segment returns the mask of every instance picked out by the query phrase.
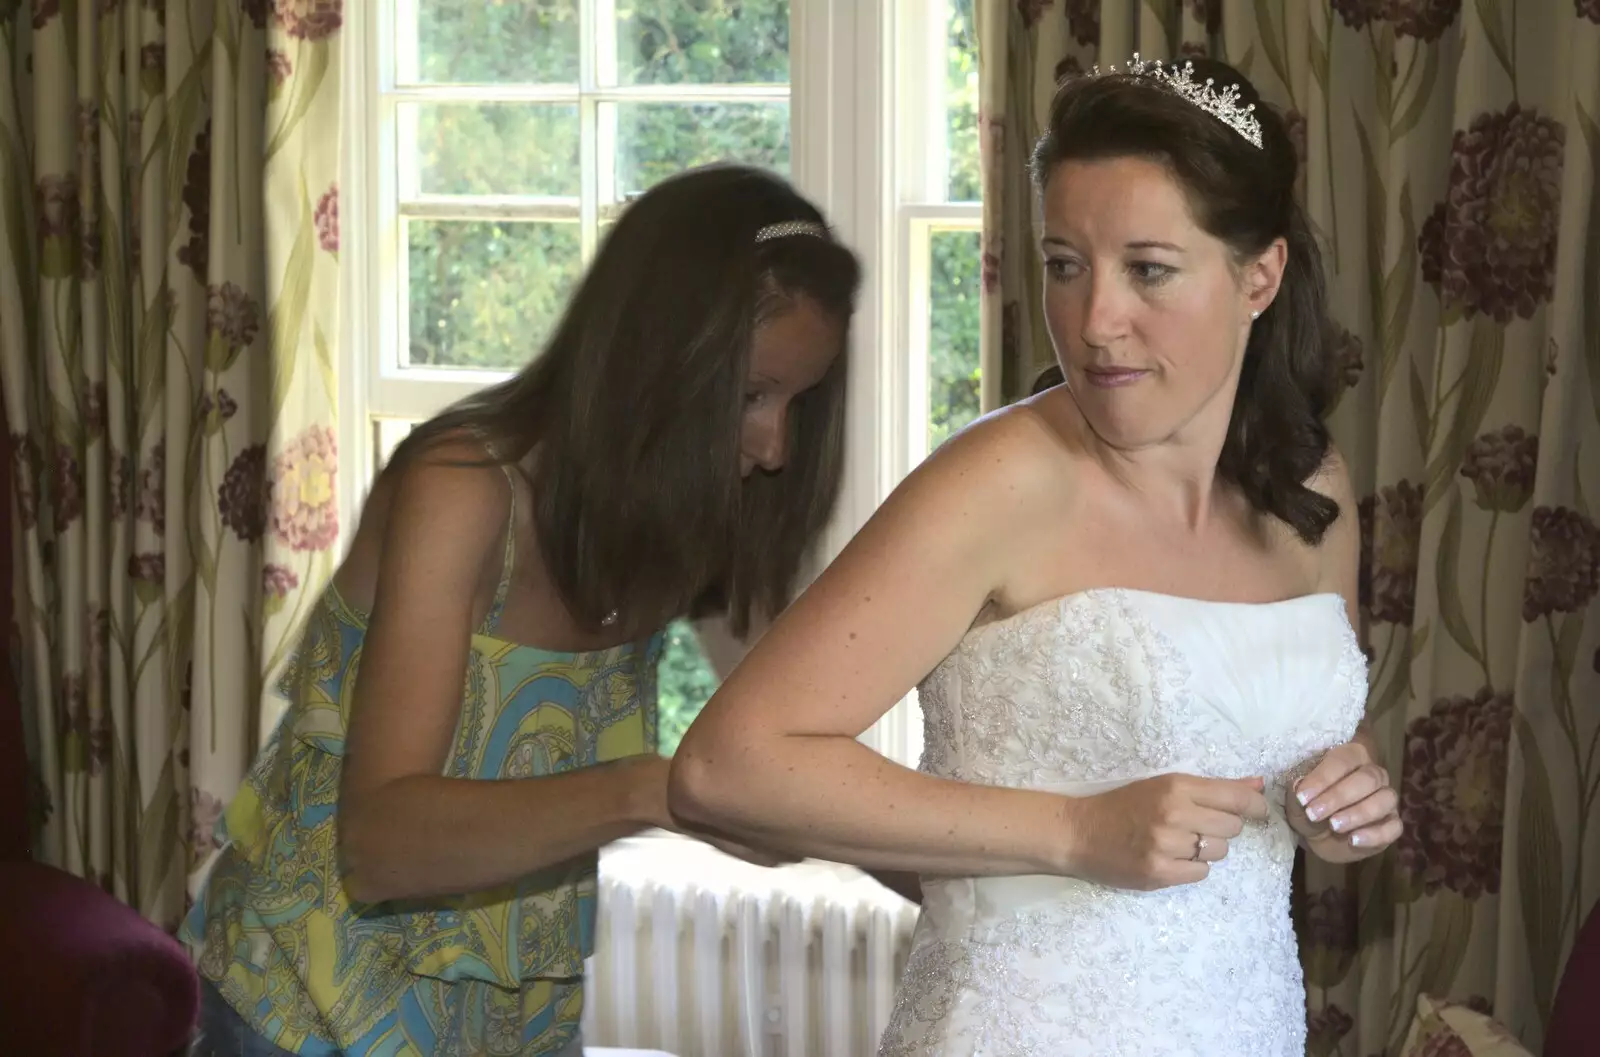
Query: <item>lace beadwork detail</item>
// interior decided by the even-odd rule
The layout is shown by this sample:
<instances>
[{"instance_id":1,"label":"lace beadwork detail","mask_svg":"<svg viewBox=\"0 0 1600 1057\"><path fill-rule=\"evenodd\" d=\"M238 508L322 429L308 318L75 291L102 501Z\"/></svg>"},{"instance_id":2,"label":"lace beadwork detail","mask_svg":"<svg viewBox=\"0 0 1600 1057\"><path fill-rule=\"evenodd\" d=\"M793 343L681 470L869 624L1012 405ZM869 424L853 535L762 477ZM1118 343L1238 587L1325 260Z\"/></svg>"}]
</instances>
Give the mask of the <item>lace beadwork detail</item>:
<instances>
[{"instance_id":1,"label":"lace beadwork detail","mask_svg":"<svg viewBox=\"0 0 1600 1057\"><path fill-rule=\"evenodd\" d=\"M1276 809L1268 822L1250 824L1203 883L1145 894L1061 878L924 878L924 909L879 1057L1301 1057L1305 1041L1305 999L1288 903L1295 842L1280 807L1291 785L1328 748L1351 737L1365 707L1366 664L1338 598L1327 594L1262 606L1234 606L1129 591L1097 590L1065 598L974 630L918 690L924 714L923 771L970 782L1082 794L1173 770L1216 777L1263 776Z\"/></svg>"}]
</instances>

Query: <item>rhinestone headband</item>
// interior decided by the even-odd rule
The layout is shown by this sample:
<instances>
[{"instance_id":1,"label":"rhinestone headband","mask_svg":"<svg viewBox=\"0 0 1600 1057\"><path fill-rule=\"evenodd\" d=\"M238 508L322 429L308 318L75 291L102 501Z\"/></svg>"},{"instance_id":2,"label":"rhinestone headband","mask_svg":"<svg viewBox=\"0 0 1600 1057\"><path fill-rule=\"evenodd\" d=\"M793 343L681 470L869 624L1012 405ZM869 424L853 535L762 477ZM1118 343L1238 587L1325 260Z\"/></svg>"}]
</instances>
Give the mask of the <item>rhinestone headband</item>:
<instances>
[{"instance_id":1,"label":"rhinestone headband","mask_svg":"<svg viewBox=\"0 0 1600 1057\"><path fill-rule=\"evenodd\" d=\"M1135 51L1131 61L1121 71L1114 64L1105 70L1105 74L1122 73L1149 80L1210 114L1235 131L1258 149L1263 147L1259 120L1253 116L1254 104L1239 105L1241 90L1238 84L1231 84L1220 91L1216 89L1214 79L1208 77L1202 84L1193 79L1193 62L1187 62L1181 67L1163 65L1162 60L1145 63ZM1089 77L1102 76L1101 68L1097 66L1090 71Z\"/></svg>"},{"instance_id":2,"label":"rhinestone headband","mask_svg":"<svg viewBox=\"0 0 1600 1057\"><path fill-rule=\"evenodd\" d=\"M759 230L753 241L758 244L778 239L796 236L809 236L826 240L830 237L825 226L812 221L795 220L771 224Z\"/></svg>"}]
</instances>

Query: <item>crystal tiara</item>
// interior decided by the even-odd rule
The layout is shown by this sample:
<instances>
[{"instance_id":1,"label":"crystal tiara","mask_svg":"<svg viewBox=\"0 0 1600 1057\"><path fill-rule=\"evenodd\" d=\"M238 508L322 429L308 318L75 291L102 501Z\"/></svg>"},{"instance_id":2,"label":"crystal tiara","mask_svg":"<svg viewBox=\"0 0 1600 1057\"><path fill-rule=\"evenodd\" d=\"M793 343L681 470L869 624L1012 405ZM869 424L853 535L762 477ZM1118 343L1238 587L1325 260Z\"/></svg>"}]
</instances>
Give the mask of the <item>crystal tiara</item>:
<instances>
[{"instance_id":1,"label":"crystal tiara","mask_svg":"<svg viewBox=\"0 0 1600 1057\"><path fill-rule=\"evenodd\" d=\"M827 228L816 222L804 220L794 220L772 224L760 229L753 240L758 244L778 239L802 235L828 240L829 236Z\"/></svg>"},{"instance_id":2,"label":"crystal tiara","mask_svg":"<svg viewBox=\"0 0 1600 1057\"><path fill-rule=\"evenodd\" d=\"M1231 128L1258 149L1262 147L1261 129L1258 119L1253 116L1254 104L1239 105L1241 90L1238 84L1231 84L1218 91L1213 78L1207 78L1202 84L1193 79L1193 62L1185 62L1183 66L1165 66L1161 60L1145 63L1135 51L1130 62L1120 71L1115 64L1103 71L1097 66L1090 71L1089 77L1121 73L1152 80L1168 91L1200 108Z\"/></svg>"}]
</instances>

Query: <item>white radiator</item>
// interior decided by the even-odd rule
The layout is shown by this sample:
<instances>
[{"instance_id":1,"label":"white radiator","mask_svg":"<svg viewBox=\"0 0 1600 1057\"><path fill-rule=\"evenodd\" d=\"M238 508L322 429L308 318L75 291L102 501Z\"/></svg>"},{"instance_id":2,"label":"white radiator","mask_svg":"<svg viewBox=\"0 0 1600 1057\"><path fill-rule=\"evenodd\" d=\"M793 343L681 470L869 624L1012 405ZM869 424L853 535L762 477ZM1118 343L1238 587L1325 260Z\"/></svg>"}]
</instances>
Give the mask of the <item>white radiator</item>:
<instances>
[{"instance_id":1,"label":"white radiator","mask_svg":"<svg viewBox=\"0 0 1600 1057\"><path fill-rule=\"evenodd\" d=\"M855 871L817 862L771 871L756 869L697 844L671 838L646 838L607 852L602 861L599 925L585 1008L585 1040L589 1045L655 1048L683 1057L872 1057L888 1019L895 987L907 954L917 908Z\"/></svg>"}]
</instances>

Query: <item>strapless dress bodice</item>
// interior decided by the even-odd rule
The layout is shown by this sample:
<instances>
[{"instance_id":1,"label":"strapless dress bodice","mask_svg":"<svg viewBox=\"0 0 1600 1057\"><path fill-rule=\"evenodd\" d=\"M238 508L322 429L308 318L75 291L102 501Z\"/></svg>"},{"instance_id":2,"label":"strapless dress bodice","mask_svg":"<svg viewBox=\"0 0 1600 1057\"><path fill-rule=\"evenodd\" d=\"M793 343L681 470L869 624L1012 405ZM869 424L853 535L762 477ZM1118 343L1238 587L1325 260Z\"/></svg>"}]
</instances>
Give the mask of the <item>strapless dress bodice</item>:
<instances>
[{"instance_id":1,"label":"strapless dress bodice","mask_svg":"<svg viewBox=\"0 0 1600 1057\"><path fill-rule=\"evenodd\" d=\"M1204 882L1144 894L1061 877L924 878L924 907L880 1057L1146 1057L1301 1057L1304 1051L1305 999L1288 903L1295 841L1281 809L1289 789L1330 747L1350 740L1362 715L1367 689L1366 663L1338 595L1320 594L1267 604L1220 603L1130 590L1102 589L1075 594L974 629L918 688L925 721L923 771L956 780L1083 796L1156 775L1178 772L1218 778L1265 777L1272 817L1249 825Z\"/></svg>"}]
</instances>

